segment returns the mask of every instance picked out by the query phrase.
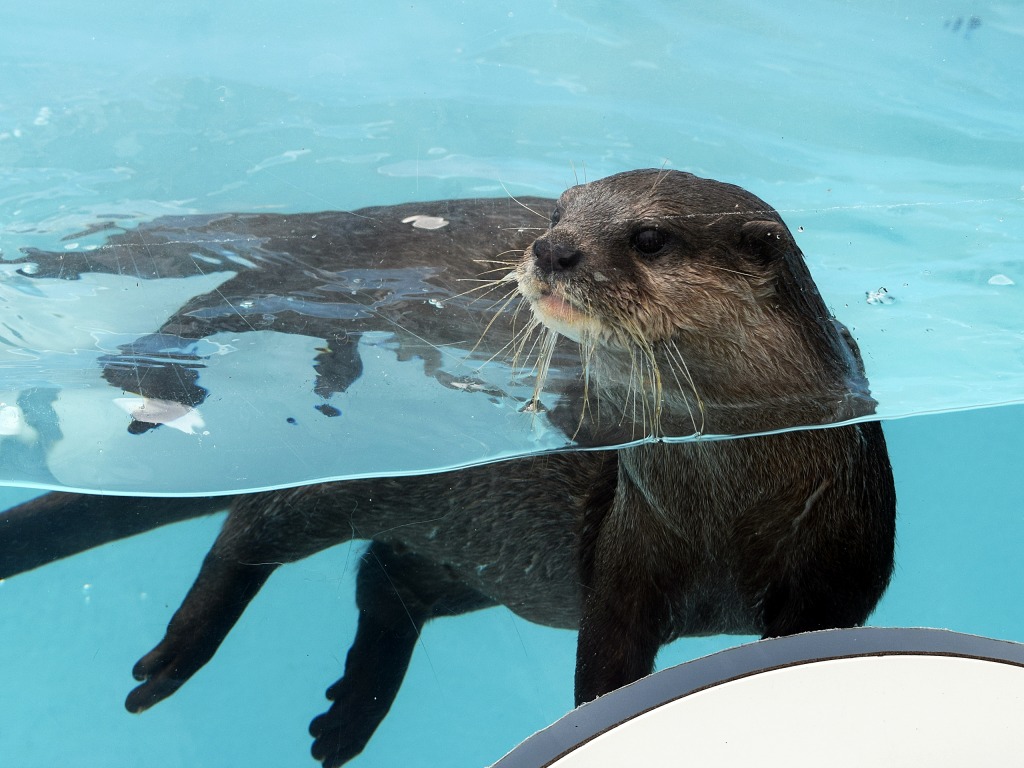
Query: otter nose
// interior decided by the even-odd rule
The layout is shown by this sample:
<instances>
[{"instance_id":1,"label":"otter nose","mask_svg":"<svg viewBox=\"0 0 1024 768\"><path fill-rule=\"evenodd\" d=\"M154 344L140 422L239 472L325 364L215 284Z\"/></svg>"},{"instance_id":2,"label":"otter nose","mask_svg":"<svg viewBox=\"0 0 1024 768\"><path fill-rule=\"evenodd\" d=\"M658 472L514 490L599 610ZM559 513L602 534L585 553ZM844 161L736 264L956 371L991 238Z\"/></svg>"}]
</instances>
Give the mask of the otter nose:
<instances>
[{"instance_id":1,"label":"otter nose","mask_svg":"<svg viewBox=\"0 0 1024 768\"><path fill-rule=\"evenodd\" d=\"M543 237L534 242L533 249L534 260L538 268L551 272L562 272L569 271L576 267L583 259L583 253L573 246L561 241L553 241L549 238Z\"/></svg>"}]
</instances>

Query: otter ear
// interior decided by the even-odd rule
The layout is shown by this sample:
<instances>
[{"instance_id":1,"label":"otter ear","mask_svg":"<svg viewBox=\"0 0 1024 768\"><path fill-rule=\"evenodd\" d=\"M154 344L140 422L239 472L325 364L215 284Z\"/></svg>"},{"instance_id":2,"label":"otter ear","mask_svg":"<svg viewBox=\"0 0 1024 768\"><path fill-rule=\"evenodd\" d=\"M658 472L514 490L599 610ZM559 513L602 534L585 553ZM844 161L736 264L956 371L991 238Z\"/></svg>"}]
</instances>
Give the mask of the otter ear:
<instances>
[{"instance_id":1,"label":"otter ear","mask_svg":"<svg viewBox=\"0 0 1024 768\"><path fill-rule=\"evenodd\" d=\"M740 229L741 248L743 252L759 262L767 263L783 257L794 249L796 245L787 227L781 222L770 220L757 220L744 223Z\"/></svg>"}]
</instances>

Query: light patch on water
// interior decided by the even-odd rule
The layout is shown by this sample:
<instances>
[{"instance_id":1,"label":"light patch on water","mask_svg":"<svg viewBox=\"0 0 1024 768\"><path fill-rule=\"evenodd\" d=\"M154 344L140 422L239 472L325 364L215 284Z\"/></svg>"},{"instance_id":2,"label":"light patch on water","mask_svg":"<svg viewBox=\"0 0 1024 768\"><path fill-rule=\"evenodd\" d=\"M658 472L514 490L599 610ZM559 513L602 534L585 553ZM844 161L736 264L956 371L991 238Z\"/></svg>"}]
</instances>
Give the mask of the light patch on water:
<instances>
[{"instance_id":1,"label":"light patch on water","mask_svg":"<svg viewBox=\"0 0 1024 768\"><path fill-rule=\"evenodd\" d=\"M43 106L39 111L33 122L33 125L38 126L45 126L49 124L49 121L52 115L52 110L48 107Z\"/></svg>"},{"instance_id":2,"label":"light patch on water","mask_svg":"<svg viewBox=\"0 0 1024 768\"><path fill-rule=\"evenodd\" d=\"M895 302L895 298L891 295L885 287L881 287L876 290L865 292L866 298L866 303L874 305L890 304Z\"/></svg>"},{"instance_id":3,"label":"light patch on water","mask_svg":"<svg viewBox=\"0 0 1024 768\"><path fill-rule=\"evenodd\" d=\"M16 437L27 443L36 441L38 434L27 422L23 410L17 405L0 402L0 436L9 436Z\"/></svg>"},{"instance_id":4,"label":"light patch on water","mask_svg":"<svg viewBox=\"0 0 1024 768\"><path fill-rule=\"evenodd\" d=\"M188 434L195 434L205 428L205 422L197 409L176 402L156 399L135 397L133 398L114 398L113 402L137 421L153 424L162 424Z\"/></svg>"},{"instance_id":5,"label":"light patch on water","mask_svg":"<svg viewBox=\"0 0 1024 768\"><path fill-rule=\"evenodd\" d=\"M289 150L275 156L266 159L258 163L246 172L251 175L272 167L288 163L294 162L300 157L310 153L313 150L307 149L300 149L296 150Z\"/></svg>"},{"instance_id":6,"label":"light patch on water","mask_svg":"<svg viewBox=\"0 0 1024 768\"><path fill-rule=\"evenodd\" d=\"M320 164L334 163L353 164L366 164L377 163L389 157L389 153L383 152L379 153L355 155L329 156L316 159L313 163Z\"/></svg>"},{"instance_id":7,"label":"light patch on water","mask_svg":"<svg viewBox=\"0 0 1024 768\"><path fill-rule=\"evenodd\" d=\"M209 264L214 265L219 265L223 263L220 260L213 257L202 254L194 252L189 255L195 260L202 261Z\"/></svg>"},{"instance_id":8,"label":"light patch on water","mask_svg":"<svg viewBox=\"0 0 1024 768\"><path fill-rule=\"evenodd\" d=\"M258 267L256 263L237 254L225 250L221 252L225 258L232 262L251 269L254 269Z\"/></svg>"},{"instance_id":9,"label":"light patch on water","mask_svg":"<svg viewBox=\"0 0 1024 768\"><path fill-rule=\"evenodd\" d=\"M999 285L1004 286L1011 285L1015 285L1015 280L1004 274L996 274L989 278L988 283L992 285Z\"/></svg>"},{"instance_id":10,"label":"light patch on water","mask_svg":"<svg viewBox=\"0 0 1024 768\"><path fill-rule=\"evenodd\" d=\"M426 215L415 215L403 219L402 223L407 224L411 223L413 227L422 229L431 230L439 229L447 226L450 222L441 217Z\"/></svg>"},{"instance_id":11,"label":"light patch on water","mask_svg":"<svg viewBox=\"0 0 1024 768\"><path fill-rule=\"evenodd\" d=\"M575 77L562 77L552 81L538 81L537 84L541 86L548 86L561 88L574 95L578 95L586 93L588 89Z\"/></svg>"}]
</instances>

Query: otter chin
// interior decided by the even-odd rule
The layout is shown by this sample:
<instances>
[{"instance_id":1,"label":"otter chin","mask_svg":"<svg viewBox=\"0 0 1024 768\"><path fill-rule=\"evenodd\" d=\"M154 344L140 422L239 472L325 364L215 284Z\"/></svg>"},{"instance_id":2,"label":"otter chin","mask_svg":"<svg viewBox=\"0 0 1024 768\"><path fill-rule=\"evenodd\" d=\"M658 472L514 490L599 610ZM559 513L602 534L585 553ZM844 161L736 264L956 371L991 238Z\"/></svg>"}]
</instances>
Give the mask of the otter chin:
<instances>
[{"instance_id":1,"label":"otter chin","mask_svg":"<svg viewBox=\"0 0 1024 768\"><path fill-rule=\"evenodd\" d=\"M599 321L576 307L568 300L554 293L543 293L528 301L534 316L545 327L574 341L580 342L589 337L592 338L601 336L601 325Z\"/></svg>"}]
</instances>

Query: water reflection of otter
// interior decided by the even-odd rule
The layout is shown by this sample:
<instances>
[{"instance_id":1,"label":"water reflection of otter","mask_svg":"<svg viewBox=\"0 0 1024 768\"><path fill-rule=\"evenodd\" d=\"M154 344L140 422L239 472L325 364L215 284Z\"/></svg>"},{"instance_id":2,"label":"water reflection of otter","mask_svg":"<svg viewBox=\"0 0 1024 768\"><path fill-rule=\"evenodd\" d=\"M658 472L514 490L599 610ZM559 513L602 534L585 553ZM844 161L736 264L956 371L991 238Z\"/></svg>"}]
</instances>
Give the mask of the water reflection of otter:
<instances>
[{"instance_id":1,"label":"water reflection of otter","mask_svg":"<svg viewBox=\"0 0 1024 768\"><path fill-rule=\"evenodd\" d=\"M358 341L365 332L387 332L399 360L422 359L424 373L451 387L452 374L443 370L445 348L467 349L489 329L474 357L489 360L509 341L511 311L494 322L493 301L480 300L479 277L512 262L543 229L552 200L524 197L520 202L506 199L454 200L303 214L230 214L167 216L121 231L110 222L65 238L78 241L100 232L108 236L98 248L52 251L24 248L20 272L29 278L74 280L86 273L127 275L146 281L221 273L225 280L212 291L195 295L168 317L155 333L143 335L102 358L104 378L115 388L156 400L198 407L209 394L199 380L209 357L200 341L216 334L240 335L257 331L301 335L321 340L313 363L313 391L326 402L317 408L325 416L340 412L327 400L347 390L363 373ZM129 431L142 434L158 425L139 418L130 424Z\"/></svg>"},{"instance_id":2,"label":"water reflection of otter","mask_svg":"<svg viewBox=\"0 0 1024 768\"><path fill-rule=\"evenodd\" d=\"M502 604L531 621L579 630L575 701L584 702L649 673L660 645L680 636L749 632L768 636L863 623L888 584L893 561L895 496L882 429L872 422L729 440L642 444L614 451L548 455L430 476L349 481L219 499L130 499L51 494L9 512L0 528L0 575L9 575L114 538L227 507L231 513L164 639L133 670L141 684L128 697L127 708L138 712L169 696L208 660L275 567L352 538L372 540L358 575L359 626L341 679L328 690L331 708L312 722L313 755L333 767L362 750L396 695L421 627L429 619ZM820 300L789 231L770 207L739 188L675 172L639 171L569 189L558 202L550 229L528 249L517 270L519 288L544 326L579 343L588 372L572 421L580 431L614 432L626 412L651 430L700 426L707 432L830 421L863 413L871 407L856 347Z\"/></svg>"}]
</instances>

